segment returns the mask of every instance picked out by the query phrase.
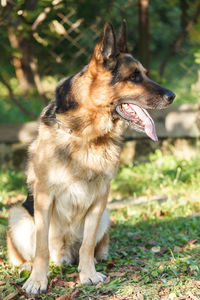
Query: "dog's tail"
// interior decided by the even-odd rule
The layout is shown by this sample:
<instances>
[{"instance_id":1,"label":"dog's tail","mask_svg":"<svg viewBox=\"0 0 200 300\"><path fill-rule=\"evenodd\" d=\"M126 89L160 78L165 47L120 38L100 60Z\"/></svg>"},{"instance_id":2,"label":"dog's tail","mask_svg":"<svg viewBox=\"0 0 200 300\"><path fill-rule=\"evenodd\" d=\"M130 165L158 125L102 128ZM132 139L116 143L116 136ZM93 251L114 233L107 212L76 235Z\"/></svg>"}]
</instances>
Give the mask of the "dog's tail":
<instances>
[{"instance_id":1,"label":"dog's tail","mask_svg":"<svg viewBox=\"0 0 200 300\"><path fill-rule=\"evenodd\" d=\"M9 222L9 230L7 236L7 244L8 256L9 260L13 265L18 266L23 263L27 261L32 261L35 255L35 229L33 217L29 214L25 208L21 206L16 206L11 209L10 213Z\"/></svg>"}]
</instances>

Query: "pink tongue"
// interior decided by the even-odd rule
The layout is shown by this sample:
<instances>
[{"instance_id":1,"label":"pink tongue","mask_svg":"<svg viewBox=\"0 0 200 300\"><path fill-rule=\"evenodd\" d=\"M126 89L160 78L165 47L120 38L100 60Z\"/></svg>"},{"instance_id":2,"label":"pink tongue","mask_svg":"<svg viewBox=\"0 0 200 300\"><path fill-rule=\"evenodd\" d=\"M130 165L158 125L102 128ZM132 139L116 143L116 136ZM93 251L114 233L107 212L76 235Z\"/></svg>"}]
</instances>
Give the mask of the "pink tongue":
<instances>
[{"instance_id":1,"label":"pink tongue","mask_svg":"<svg viewBox=\"0 0 200 300\"><path fill-rule=\"evenodd\" d=\"M153 120L149 114L145 109L143 109L136 105L132 104L128 104L131 109L136 112L136 113L141 120L142 120L145 127L145 131L148 136L154 141L158 141L157 135L156 134L155 125Z\"/></svg>"}]
</instances>

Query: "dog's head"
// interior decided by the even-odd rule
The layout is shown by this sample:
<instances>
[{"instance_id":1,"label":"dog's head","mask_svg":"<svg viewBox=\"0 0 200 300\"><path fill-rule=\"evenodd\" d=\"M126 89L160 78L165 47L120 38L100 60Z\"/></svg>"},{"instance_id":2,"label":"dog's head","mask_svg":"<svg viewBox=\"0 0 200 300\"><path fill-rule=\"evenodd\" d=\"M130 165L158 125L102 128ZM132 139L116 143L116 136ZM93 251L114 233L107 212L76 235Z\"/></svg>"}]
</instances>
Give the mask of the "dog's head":
<instances>
[{"instance_id":1,"label":"dog's head","mask_svg":"<svg viewBox=\"0 0 200 300\"><path fill-rule=\"evenodd\" d=\"M90 111L93 115L93 124L98 121L101 115L105 122L113 122L113 125L119 119L124 120L136 130L145 132L152 140L156 141L157 139L154 123L146 109L161 109L166 107L173 101L175 97L174 93L162 86L154 82L148 78L146 69L128 52L126 41L126 23L123 22L117 39L111 23L107 23L104 28L102 35L99 41L96 45L91 59L88 65L78 74L69 80L64 81L57 89L57 102L61 104L61 112L63 106L65 111L71 110L71 117L73 114L73 110L79 110L79 115L90 114ZM69 92L69 82L71 87ZM109 128L113 127L109 124ZM66 95L66 90L69 93Z\"/></svg>"}]
</instances>

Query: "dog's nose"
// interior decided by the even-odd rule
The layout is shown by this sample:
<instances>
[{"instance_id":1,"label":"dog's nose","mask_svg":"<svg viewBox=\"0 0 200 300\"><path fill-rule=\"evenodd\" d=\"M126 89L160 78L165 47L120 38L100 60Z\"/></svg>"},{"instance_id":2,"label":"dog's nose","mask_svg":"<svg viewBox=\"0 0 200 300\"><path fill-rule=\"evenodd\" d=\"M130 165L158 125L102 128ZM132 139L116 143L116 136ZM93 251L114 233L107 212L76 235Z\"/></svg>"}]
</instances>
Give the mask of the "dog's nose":
<instances>
[{"instance_id":1,"label":"dog's nose","mask_svg":"<svg viewBox=\"0 0 200 300\"><path fill-rule=\"evenodd\" d=\"M164 95L163 97L167 102L172 103L174 99L176 96L172 91L168 90Z\"/></svg>"}]
</instances>

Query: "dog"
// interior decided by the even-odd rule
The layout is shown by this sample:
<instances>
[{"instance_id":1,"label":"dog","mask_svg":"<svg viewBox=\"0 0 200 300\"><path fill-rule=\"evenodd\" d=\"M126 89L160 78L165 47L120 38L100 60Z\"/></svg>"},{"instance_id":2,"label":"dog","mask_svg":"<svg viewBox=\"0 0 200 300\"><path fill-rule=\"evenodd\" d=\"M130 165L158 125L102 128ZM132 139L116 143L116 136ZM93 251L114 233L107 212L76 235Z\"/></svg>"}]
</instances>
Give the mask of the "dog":
<instances>
[{"instance_id":1,"label":"dog","mask_svg":"<svg viewBox=\"0 0 200 300\"><path fill-rule=\"evenodd\" d=\"M111 23L106 23L102 35L95 47L92 57L89 62L80 73L62 80L57 86L54 99L41 113L37 137L29 147L29 160L27 170L28 197L24 203L11 209L9 220L9 228L7 239L8 256L11 263L17 266L26 262L32 262L32 272L22 288L28 293L37 294L47 291L48 279L48 266L50 258L56 265L79 263L78 268L81 284L96 284L105 280L106 276L95 269L95 260L104 260L108 257L109 237L109 214L106 207L110 183L117 171L124 132L128 124L136 130L146 133L152 140L157 141L157 137L154 122L146 109L162 109L171 104L175 97L174 93L148 78L146 69L128 52L126 40L126 24L124 20L117 38Z\"/></svg>"}]
</instances>

